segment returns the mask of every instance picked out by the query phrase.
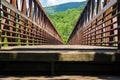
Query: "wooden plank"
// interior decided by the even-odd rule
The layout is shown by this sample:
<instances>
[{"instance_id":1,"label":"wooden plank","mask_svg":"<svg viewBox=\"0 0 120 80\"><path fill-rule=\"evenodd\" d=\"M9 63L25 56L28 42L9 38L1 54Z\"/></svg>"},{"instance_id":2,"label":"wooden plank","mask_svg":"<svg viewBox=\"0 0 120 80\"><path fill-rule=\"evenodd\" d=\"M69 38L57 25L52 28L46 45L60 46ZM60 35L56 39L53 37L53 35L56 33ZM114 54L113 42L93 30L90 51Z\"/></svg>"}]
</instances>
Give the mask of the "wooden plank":
<instances>
[{"instance_id":1,"label":"wooden plank","mask_svg":"<svg viewBox=\"0 0 120 80\"><path fill-rule=\"evenodd\" d=\"M1 55L0 59L1 61L3 60L7 60L7 57L2 55L4 54L8 55L10 54L12 55L10 60L11 61L18 61L16 60L21 61L94 61L100 62L98 61L103 62L114 62L115 58L114 60L115 54L120 53L116 51L116 48L112 47L105 47L91 46L75 45L71 46L73 45L66 45L68 46L60 45L55 45L57 46L51 45L42 45L40 46L25 46L9 47L5 47L1 49L4 50L9 50L7 51L0 51L0 57ZM95 60L96 54L97 56L96 60ZM10 51L10 50L14 50L15 51ZM75 50L73 51L70 50ZM77 50L82 50L80 51ZM16 54L16 58L15 56ZM21 51L22 50L24 51ZM96 51L97 50L99 51Z\"/></svg>"}]
</instances>

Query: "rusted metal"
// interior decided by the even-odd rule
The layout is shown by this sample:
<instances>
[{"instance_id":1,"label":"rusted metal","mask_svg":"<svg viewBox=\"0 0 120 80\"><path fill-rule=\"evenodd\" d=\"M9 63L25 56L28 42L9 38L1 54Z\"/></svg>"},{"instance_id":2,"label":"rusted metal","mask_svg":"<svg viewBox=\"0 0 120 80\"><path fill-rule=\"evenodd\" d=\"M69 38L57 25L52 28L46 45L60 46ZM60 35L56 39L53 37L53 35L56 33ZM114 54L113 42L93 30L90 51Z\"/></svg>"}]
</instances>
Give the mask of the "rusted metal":
<instances>
[{"instance_id":1,"label":"rusted metal","mask_svg":"<svg viewBox=\"0 0 120 80\"><path fill-rule=\"evenodd\" d=\"M1 15L0 13L0 50L2 45L1 44L2 38L1 37L2 31L1 26L2 28L1 21L2 23ZM0 1L0 8L1 6L1 0ZM1 14L1 9L0 12Z\"/></svg>"},{"instance_id":2,"label":"rusted metal","mask_svg":"<svg viewBox=\"0 0 120 80\"><path fill-rule=\"evenodd\" d=\"M118 48L120 51L120 14L118 16ZM120 0L117 0L118 5L117 3L118 10L118 13L120 13L120 4Z\"/></svg>"},{"instance_id":3,"label":"rusted metal","mask_svg":"<svg viewBox=\"0 0 120 80\"><path fill-rule=\"evenodd\" d=\"M86 5L77 22L74 28L72 33L69 38L68 43L69 44L76 44L81 45L79 44L86 45L90 45L105 46L109 46L118 47L119 49L120 45L120 38L119 34L120 34L119 28L120 22L119 24L120 20L119 21L120 17L120 10L118 5L118 8L117 8L116 4L120 5L119 2L119 0L103 0L105 1L101 0L88 0ZM79 40L78 38L79 35Z\"/></svg>"},{"instance_id":4,"label":"rusted metal","mask_svg":"<svg viewBox=\"0 0 120 80\"><path fill-rule=\"evenodd\" d=\"M0 0L1 1L0 10L0 20L1 18L0 27L0 35L1 37L0 44L2 47L7 46L11 46L28 45L35 45L48 44L52 44L54 43L48 43L48 41L50 41L55 40L52 42L57 42L55 44L63 44L62 40L60 36L56 30L54 26L43 9L39 1L40 0Z\"/></svg>"}]
</instances>

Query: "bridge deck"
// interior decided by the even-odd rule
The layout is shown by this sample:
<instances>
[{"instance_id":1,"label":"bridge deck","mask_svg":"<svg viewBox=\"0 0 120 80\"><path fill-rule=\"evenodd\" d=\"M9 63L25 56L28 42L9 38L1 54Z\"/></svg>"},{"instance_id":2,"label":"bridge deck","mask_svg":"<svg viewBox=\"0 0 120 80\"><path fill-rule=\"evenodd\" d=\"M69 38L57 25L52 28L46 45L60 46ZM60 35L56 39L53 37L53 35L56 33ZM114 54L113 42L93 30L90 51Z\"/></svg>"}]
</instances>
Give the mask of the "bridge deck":
<instances>
[{"instance_id":1,"label":"bridge deck","mask_svg":"<svg viewBox=\"0 0 120 80\"><path fill-rule=\"evenodd\" d=\"M45 49L55 49L53 50L60 49L58 50L63 49L61 50L65 49L63 50L67 49L72 50L70 49L74 50L72 49L77 50L75 49L83 50L84 49L89 50L93 49L91 50L100 50L98 49L102 50L106 49L111 50L117 49L117 47L110 47L96 46L82 45L39 45L41 46L38 45L34 46L18 46L4 47L0 48L3 50L14 50L27 49L35 49L33 50L38 49L38 50Z\"/></svg>"},{"instance_id":2,"label":"bridge deck","mask_svg":"<svg viewBox=\"0 0 120 80\"><path fill-rule=\"evenodd\" d=\"M119 66L120 58L120 52L115 49L117 48L112 47L108 48L104 47L88 46L79 46L75 45L71 46L67 45L68 46L60 45L40 45L42 46L38 46L34 47L33 46L23 47L7 47L1 50L0 53L0 74L3 75L24 75L30 76L37 75L72 75L91 74L100 74L98 75L108 74L112 75L113 74L118 75L120 74L119 70L120 64Z\"/></svg>"},{"instance_id":3,"label":"bridge deck","mask_svg":"<svg viewBox=\"0 0 120 80\"><path fill-rule=\"evenodd\" d=\"M6 47L2 48L2 50L0 52L0 60L3 61L7 61L5 60L10 61L93 61L102 62L100 61L105 62L113 62L117 60L118 62L119 60L119 54L120 52L115 49L117 48L113 47L103 47L93 46L73 45L74 46L69 45L65 46L66 45L40 45L42 46L38 46L32 47L34 46L23 47L25 46L21 47Z\"/></svg>"}]
</instances>

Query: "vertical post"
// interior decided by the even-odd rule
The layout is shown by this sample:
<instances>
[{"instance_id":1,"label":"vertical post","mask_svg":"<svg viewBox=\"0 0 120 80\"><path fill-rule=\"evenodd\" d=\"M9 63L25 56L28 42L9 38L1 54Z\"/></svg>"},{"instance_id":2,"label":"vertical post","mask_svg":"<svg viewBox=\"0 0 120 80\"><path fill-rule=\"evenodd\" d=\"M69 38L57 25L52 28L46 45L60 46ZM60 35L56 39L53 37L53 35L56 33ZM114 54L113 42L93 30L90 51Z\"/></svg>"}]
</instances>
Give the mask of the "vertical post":
<instances>
[{"instance_id":1,"label":"vertical post","mask_svg":"<svg viewBox=\"0 0 120 80\"><path fill-rule=\"evenodd\" d=\"M51 63L51 76L54 76L55 72L55 68L54 70L55 66L55 64L53 60Z\"/></svg>"},{"instance_id":2,"label":"vertical post","mask_svg":"<svg viewBox=\"0 0 120 80\"><path fill-rule=\"evenodd\" d=\"M32 26L31 28L32 22L28 21L29 26L28 24L29 29L28 30L29 34L27 35L29 35L28 40L30 46L32 42L31 39L33 38L31 38ZM32 0L29 0L29 8L30 6L29 18L32 19L32 14L33 8L32 10L33 3L32 5Z\"/></svg>"},{"instance_id":3,"label":"vertical post","mask_svg":"<svg viewBox=\"0 0 120 80\"><path fill-rule=\"evenodd\" d=\"M10 18L12 21L16 20L15 19L14 15L15 17L15 12L11 10L10 13L12 16L10 16ZM14 32L13 27L10 27L10 36L16 37L14 36L16 35L12 33L13 30ZM11 0L11 2L12 6L16 8L16 0ZM17 25L16 24L16 22L12 22L10 20L10 25L13 26ZM10 39L10 42L15 42L15 39ZM10 45L13 46L13 45L14 44Z\"/></svg>"},{"instance_id":4,"label":"vertical post","mask_svg":"<svg viewBox=\"0 0 120 80\"><path fill-rule=\"evenodd\" d=\"M120 50L120 13L119 15L120 9L120 5L119 7L120 3L120 0L117 0L118 11L118 15L117 20L118 18L118 28L119 26L118 31L118 50Z\"/></svg>"},{"instance_id":5,"label":"vertical post","mask_svg":"<svg viewBox=\"0 0 120 80\"><path fill-rule=\"evenodd\" d=\"M29 0L29 8L30 6L29 18L32 19L32 10L33 12L32 8L33 4L32 6L32 0Z\"/></svg>"},{"instance_id":6,"label":"vertical post","mask_svg":"<svg viewBox=\"0 0 120 80\"><path fill-rule=\"evenodd\" d=\"M21 43L25 43L27 40L28 39L22 34L25 34L24 31L23 31L26 25L25 20L26 22L25 18L22 17L22 25L24 26L21 26L21 38L23 38L27 39L25 40L22 39L21 42ZM22 6L21 10L22 14L26 15L26 0L23 0L22 2ZM25 45L27 44L23 44L21 45Z\"/></svg>"},{"instance_id":7,"label":"vertical post","mask_svg":"<svg viewBox=\"0 0 120 80\"><path fill-rule=\"evenodd\" d=\"M95 12L94 14L95 6L95 0L91 0L92 4L92 17L93 19Z\"/></svg>"},{"instance_id":8,"label":"vertical post","mask_svg":"<svg viewBox=\"0 0 120 80\"><path fill-rule=\"evenodd\" d=\"M1 20L2 22L1 17L1 9L0 12L0 50L2 45L1 43L2 41L1 42L2 37L1 39L2 32L1 27ZM2 5L1 4L1 0L0 1L0 9Z\"/></svg>"},{"instance_id":9,"label":"vertical post","mask_svg":"<svg viewBox=\"0 0 120 80\"><path fill-rule=\"evenodd\" d=\"M105 44L105 46L110 46L110 38L112 38L108 36L110 36L110 32L109 30L111 29L111 26L107 26L111 24L111 20L107 20L111 18L111 14L108 14L111 12L111 8L110 7L107 11L106 9L105 15L107 15L105 18L105 22L106 20L105 25L105 31L109 31L109 32L107 32L105 33L105 37L108 37L104 39L106 40L104 41L109 43ZM108 4L110 0L107 0L107 3L105 4Z\"/></svg>"},{"instance_id":10,"label":"vertical post","mask_svg":"<svg viewBox=\"0 0 120 80\"><path fill-rule=\"evenodd\" d=\"M97 23L97 19L95 19L94 27L93 28L95 29L94 34L94 46L97 46L98 42L97 44L97 35L96 37L97 31L96 32L97 28L96 27Z\"/></svg>"}]
</instances>

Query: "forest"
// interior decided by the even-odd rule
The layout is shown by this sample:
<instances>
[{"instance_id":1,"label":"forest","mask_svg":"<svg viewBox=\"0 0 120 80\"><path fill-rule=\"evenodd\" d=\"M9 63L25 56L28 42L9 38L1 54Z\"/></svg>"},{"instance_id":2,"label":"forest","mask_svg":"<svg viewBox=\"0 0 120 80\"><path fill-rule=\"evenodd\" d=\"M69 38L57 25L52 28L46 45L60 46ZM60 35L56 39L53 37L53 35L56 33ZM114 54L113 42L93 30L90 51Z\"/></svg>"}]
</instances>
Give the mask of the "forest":
<instances>
[{"instance_id":1,"label":"forest","mask_svg":"<svg viewBox=\"0 0 120 80\"><path fill-rule=\"evenodd\" d=\"M61 36L64 42L64 44L66 44L69 37L77 21L79 17L81 12L82 12L83 8L83 6L82 6L78 8L75 8L69 9L63 12L58 12L51 14L49 14L49 16L51 19L58 32Z\"/></svg>"}]
</instances>

